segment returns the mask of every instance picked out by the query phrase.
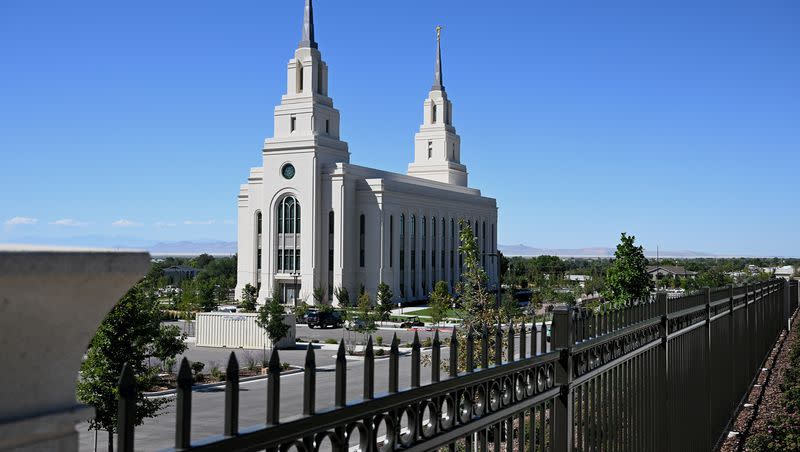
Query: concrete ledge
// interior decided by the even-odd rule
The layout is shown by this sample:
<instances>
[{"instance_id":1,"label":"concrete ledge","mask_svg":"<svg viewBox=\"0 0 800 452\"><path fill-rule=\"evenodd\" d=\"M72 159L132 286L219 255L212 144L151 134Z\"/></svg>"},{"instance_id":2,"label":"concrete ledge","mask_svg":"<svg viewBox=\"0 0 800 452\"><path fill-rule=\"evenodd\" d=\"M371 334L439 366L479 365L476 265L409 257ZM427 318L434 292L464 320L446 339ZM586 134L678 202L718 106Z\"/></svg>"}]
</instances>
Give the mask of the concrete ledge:
<instances>
[{"instance_id":1,"label":"concrete ledge","mask_svg":"<svg viewBox=\"0 0 800 452\"><path fill-rule=\"evenodd\" d=\"M0 424L2 444L20 444L40 437L19 427L27 420L35 423L61 425L66 412L73 416L91 416L91 412L76 408L75 387L82 358L97 327L109 310L130 287L145 274L151 264L147 252L42 247L23 245L0 245L0 348L7 357L4 361L4 372L0 374ZM66 440L56 448L51 444L46 449L76 450L78 441Z\"/></svg>"}]
</instances>

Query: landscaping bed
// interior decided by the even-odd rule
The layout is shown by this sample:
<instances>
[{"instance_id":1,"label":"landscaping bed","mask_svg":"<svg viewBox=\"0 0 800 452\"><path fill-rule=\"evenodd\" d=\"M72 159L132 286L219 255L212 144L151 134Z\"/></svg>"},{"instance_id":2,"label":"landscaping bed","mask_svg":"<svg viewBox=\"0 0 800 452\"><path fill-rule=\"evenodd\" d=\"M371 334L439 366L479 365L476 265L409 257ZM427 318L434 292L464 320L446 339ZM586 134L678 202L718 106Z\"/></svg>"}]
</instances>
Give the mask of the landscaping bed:
<instances>
[{"instance_id":1,"label":"landscaping bed","mask_svg":"<svg viewBox=\"0 0 800 452\"><path fill-rule=\"evenodd\" d=\"M208 373L202 373L203 368L198 366L197 368L193 368L193 384L198 385L212 384L225 382L227 377L226 372L213 366ZM177 373L160 373L153 380L153 384L145 392L157 392L171 390L177 388ZM239 377L240 379L268 374L268 370L260 366L243 367L239 369ZM281 370L283 372L301 368L287 364L282 362Z\"/></svg>"},{"instance_id":2,"label":"landscaping bed","mask_svg":"<svg viewBox=\"0 0 800 452\"><path fill-rule=\"evenodd\" d=\"M749 393L744 405L739 412L731 428L736 434L729 435L720 448L724 452L743 451L800 451L800 330L800 314L793 320L791 332L782 334L765 363L765 370L761 371L754 386Z\"/></svg>"}]
</instances>

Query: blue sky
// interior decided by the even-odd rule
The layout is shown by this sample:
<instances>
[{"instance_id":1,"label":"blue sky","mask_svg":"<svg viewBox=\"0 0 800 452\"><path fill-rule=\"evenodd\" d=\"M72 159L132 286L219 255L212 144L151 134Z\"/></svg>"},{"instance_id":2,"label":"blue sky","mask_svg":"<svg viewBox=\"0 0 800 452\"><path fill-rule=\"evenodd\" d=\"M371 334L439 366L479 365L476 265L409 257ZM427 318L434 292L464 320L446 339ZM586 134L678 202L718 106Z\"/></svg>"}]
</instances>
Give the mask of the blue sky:
<instances>
[{"instance_id":1,"label":"blue sky","mask_svg":"<svg viewBox=\"0 0 800 452\"><path fill-rule=\"evenodd\" d=\"M315 3L316 37L330 70L330 92L342 115L342 138L350 143L351 162L404 173L412 157L413 135L421 123L422 104L433 79L435 24L443 24L444 82L454 106L454 124L462 138L462 161L469 167L470 185L497 199L500 211L499 243L548 247L614 246L621 230L634 234L646 247L730 254L800 255L796 175L800 169L800 3L793 1L709 1L505 2L319 0ZM136 245L150 241L235 239L236 195L250 168L259 164L262 140L272 135L272 112L285 88L285 66L299 40L303 1L38 2L7 0L0 4L0 241L74 243L110 240Z\"/></svg>"}]
</instances>

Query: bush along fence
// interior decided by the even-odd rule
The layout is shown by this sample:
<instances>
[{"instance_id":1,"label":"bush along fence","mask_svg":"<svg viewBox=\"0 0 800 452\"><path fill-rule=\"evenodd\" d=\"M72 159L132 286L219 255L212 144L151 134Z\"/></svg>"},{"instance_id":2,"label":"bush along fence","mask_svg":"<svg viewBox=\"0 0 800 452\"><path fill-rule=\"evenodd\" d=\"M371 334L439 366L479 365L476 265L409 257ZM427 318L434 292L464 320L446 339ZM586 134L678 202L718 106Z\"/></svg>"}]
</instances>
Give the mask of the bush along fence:
<instances>
[{"instance_id":1,"label":"bush along fence","mask_svg":"<svg viewBox=\"0 0 800 452\"><path fill-rule=\"evenodd\" d=\"M231 355L225 393L223 434L192 443L190 434L192 383L188 360L182 361L177 384L175 450L220 451L234 450L307 451L327 450L344 451L357 446L361 451L430 450L446 447L450 450L568 451L573 450L711 450L727 431L727 426L779 334L798 307L798 282L775 280L753 285L709 289L685 297L667 300L666 294L605 313L566 306L556 308L550 328L544 322L530 330L494 329L496 337L490 338L485 327L481 332L468 332L460 340L455 330L445 345L435 336L430 353L430 384L421 385L421 345L415 337L410 358L410 388L399 388L400 355L396 338L391 343L387 394L375 394L374 357L371 338L366 348L363 370L363 399L346 401L347 376L344 345L340 344L335 367L335 407L322 411L315 411L316 368L313 348L309 347L305 363L303 415L283 422L280 415L280 359L274 350L269 363L265 425L240 430L238 420L239 391L236 355ZM133 415L136 397L130 373L126 366L120 379L118 451L134 451ZM451 364L442 376L443 350L454 364L463 350L463 372ZM494 350L495 363L489 363L490 347Z\"/></svg>"}]
</instances>

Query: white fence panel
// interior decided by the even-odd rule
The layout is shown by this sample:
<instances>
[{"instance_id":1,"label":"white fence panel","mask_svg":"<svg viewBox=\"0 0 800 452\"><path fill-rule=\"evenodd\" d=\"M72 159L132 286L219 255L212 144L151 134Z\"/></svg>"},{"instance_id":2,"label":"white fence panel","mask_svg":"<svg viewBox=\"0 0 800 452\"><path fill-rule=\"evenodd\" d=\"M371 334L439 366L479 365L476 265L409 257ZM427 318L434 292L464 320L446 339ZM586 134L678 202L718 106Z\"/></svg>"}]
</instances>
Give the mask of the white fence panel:
<instances>
[{"instance_id":1,"label":"white fence panel","mask_svg":"<svg viewBox=\"0 0 800 452\"><path fill-rule=\"evenodd\" d=\"M253 313L197 313L196 318L196 334L197 346L255 349L272 348L272 345L262 328L257 325L256 320L257 314ZM295 337L296 331L294 315L285 315L284 322L290 326L287 336L278 343L278 348L290 348L295 346Z\"/></svg>"}]
</instances>

